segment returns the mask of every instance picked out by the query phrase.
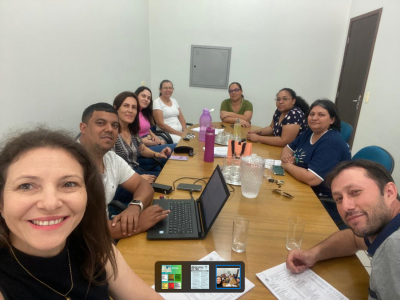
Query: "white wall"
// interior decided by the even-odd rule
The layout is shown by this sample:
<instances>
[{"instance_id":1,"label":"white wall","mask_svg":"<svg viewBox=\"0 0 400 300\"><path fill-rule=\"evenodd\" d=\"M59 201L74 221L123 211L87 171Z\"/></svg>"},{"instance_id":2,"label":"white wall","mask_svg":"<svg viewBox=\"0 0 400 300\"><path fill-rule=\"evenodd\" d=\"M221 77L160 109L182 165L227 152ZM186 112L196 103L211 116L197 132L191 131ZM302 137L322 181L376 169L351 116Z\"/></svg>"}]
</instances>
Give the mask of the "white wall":
<instances>
[{"instance_id":1,"label":"white wall","mask_svg":"<svg viewBox=\"0 0 400 300\"><path fill-rule=\"evenodd\" d=\"M353 0L351 5L350 18L384 7L383 10L373 56L366 88L365 93L370 92L369 103L363 103L362 106L353 148L353 153L366 146L371 145L378 145L388 150L395 159L396 166L393 175L395 181L400 185L400 153L399 149L400 141L400 119L398 115L400 110L400 102L397 97L399 93L400 75L399 71L400 61L400 41L399 36L400 20L398 16L400 9L400 1L394 0Z\"/></svg>"},{"instance_id":2,"label":"white wall","mask_svg":"<svg viewBox=\"0 0 400 300\"><path fill-rule=\"evenodd\" d=\"M45 122L52 126L58 126L77 131L83 109L93 103L102 101L111 103L116 95L123 90L135 90L142 81L150 82L150 69L148 13L148 0L116 0L112 1L102 0L70 1L58 0L1 0L0 6L0 136L11 127L25 125L31 122Z\"/></svg>"},{"instance_id":3,"label":"white wall","mask_svg":"<svg viewBox=\"0 0 400 300\"><path fill-rule=\"evenodd\" d=\"M231 275L235 274L235 276L238 270L239 270L238 276L239 278L241 277L240 268L222 268L218 267L217 270L217 276L219 276L223 274L227 274L227 273L229 270Z\"/></svg>"},{"instance_id":4,"label":"white wall","mask_svg":"<svg viewBox=\"0 0 400 300\"><path fill-rule=\"evenodd\" d=\"M177 0L171 1L151 0L149 8L150 19L151 69L151 87L156 91L161 80L170 79L176 88L173 96L177 99L188 122L197 123L203 107L214 107L213 120L219 120L219 109L221 101L229 97L227 90L212 89L189 87L191 45L207 45L232 47L232 55L229 82L236 81L241 82L246 98L254 104L253 124L263 126L270 123L275 106L273 99L278 90L289 86L311 103L319 97L326 97L333 99L336 92L347 31L350 0L321 1L317 0L255 0L251 1L237 0Z\"/></svg>"},{"instance_id":5,"label":"white wall","mask_svg":"<svg viewBox=\"0 0 400 300\"><path fill-rule=\"evenodd\" d=\"M281 87L291 87L310 102L319 97L334 98L343 56L344 44L350 18L384 6L366 91L370 93L370 103L363 103L352 153L367 145L376 144L388 149L396 159L395 180L400 183L400 167L398 143L400 122L397 116L400 106L395 89L400 81L400 76L397 69L400 64L400 42L398 37L400 2L396 0L341 0L331 1L309 0L218 0L176 0L172 1L154 0L116 0L111 2L103 0L70 1L54 0L1 0L0 5L0 136L13 127L39 121L77 131L82 111L86 106L99 101L111 102L116 94L124 90L134 90L142 80L152 87L155 95L161 80L167 78L173 81L176 88L174 95L179 101L187 121L197 123L203 107L216 107L213 119L218 120L218 111L221 100L229 97L226 90L209 89L189 87L190 45L232 46L230 81L241 81L246 96L255 106L253 123L257 125L269 124L274 108L273 97Z\"/></svg>"}]
</instances>

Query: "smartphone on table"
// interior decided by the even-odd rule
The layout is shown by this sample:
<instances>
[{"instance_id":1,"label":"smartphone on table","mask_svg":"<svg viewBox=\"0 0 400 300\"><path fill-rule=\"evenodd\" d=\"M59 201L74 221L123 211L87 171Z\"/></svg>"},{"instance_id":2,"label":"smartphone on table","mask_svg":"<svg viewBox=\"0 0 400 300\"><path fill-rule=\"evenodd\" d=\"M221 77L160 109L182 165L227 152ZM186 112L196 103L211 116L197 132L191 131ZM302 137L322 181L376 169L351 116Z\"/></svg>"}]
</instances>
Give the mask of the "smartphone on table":
<instances>
[{"instance_id":1,"label":"smartphone on table","mask_svg":"<svg viewBox=\"0 0 400 300\"><path fill-rule=\"evenodd\" d=\"M172 155L168 158L171 160L187 161L188 161L189 157L187 156L182 156Z\"/></svg>"},{"instance_id":2,"label":"smartphone on table","mask_svg":"<svg viewBox=\"0 0 400 300\"><path fill-rule=\"evenodd\" d=\"M284 170L281 166L275 165L273 167L273 171L274 175L278 175L282 176L286 175L284 174Z\"/></svg>"}]
</instances>

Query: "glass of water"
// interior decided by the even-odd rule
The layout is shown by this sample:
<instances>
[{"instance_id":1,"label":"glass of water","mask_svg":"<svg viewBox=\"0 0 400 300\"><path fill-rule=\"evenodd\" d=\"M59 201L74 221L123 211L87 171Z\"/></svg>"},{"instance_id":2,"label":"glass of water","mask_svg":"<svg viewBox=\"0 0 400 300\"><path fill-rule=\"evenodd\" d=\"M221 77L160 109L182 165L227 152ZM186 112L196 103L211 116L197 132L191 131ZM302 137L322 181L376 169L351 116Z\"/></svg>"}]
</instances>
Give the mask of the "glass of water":
<instances>
[{"instance_id":1,"label":"glass of water","mask_svg":"<svg viewBox=\"0 0 400 300\"><path fill-rule=\"evenodd\" d=\"M232 139L233 135L231 133L227 132L226 131L224 138L224 145L228 145L228 141Z\"/></svg>"},{"instance_id":2,"label":"glass of water","mask_svg":"<svg viewBox=\"0 0 400 300\"><path fill-rule=\"evenodd\" d=\"M232 184L240 184L241 180L241 158L232 157L231 160L232 161L231 166L231 173L230 175Z\"/></svg>"},{"instance_id":3,"label":"glass of water","mask_svg":"<svg viewBox=\"0 0 400 300\"><path fill-rule=\"evenodd\" d=\"M286 248L289 250L301 249L301 247L303 235L305 225L305 221L299 217L292 217L288 219L288 226L287 235Z\"/></svg>"},{"instance_id":4,"label":"glass of water","mask_svg":"<svg viewBox=\"0 0 400 300\"><path fill-rule=\"evenodd\" d=\"M249 221L247 218L241 217L237 217L233 220L233 224L232 245L232 250L239 253L242 253L246 251L248 232L249 225Z\"/></svg>"}]
</instances>

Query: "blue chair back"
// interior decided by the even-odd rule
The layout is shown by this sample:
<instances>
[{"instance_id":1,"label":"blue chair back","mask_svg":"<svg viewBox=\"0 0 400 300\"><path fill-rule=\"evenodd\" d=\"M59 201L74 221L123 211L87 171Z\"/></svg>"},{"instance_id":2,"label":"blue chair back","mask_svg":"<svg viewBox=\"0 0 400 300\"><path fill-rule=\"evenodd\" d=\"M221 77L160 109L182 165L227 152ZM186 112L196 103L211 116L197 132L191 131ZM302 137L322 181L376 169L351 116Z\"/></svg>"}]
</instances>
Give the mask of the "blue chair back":
<instances>
[{"instance_id":1,"label":"blue chair back","mask_svg":"<svg viewBox=\"0 0 400 300\"><path fill-rule=\"evenodd\" d=\"M378 146L368 146L359 150L352 158L354 160L361 159L365 159L373 161L381 164L391 173L393 172L395 163L393 158L391 154L386 150Z\"/></svg>"},{"instance_id":2,"label":"blue chair back","mask_svg":"<svg viewBox=\"0 0 400 300\"><path fill-rule=\"evenodd\" d=\"M351 136L353 131L353 127L348 123L343 121L341 121L341 135L347 144Z\"/></svg>"}]
</instances>

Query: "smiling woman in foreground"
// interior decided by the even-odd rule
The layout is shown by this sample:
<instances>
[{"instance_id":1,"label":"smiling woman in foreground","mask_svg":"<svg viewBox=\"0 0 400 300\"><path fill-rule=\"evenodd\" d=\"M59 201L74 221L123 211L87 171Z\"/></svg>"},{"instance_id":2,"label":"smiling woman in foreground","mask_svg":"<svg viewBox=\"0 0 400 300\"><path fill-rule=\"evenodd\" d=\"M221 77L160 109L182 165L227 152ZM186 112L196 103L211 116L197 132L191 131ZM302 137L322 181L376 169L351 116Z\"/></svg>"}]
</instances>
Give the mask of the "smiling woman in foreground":
<instances>
[{"instance_id":1,"label":"smiling woman in foreground","mask_svg":"<svg viewBox=\"0 0 400 300\"><path fill-rule=\"evenodd\" d=\"M129 267L119 252L113 245L107 225L104 188L101 177L82 145L63 133L44 129L37 129L9 139L0 152L0 258L0 299L108 299L111 295L113 299L160 298L157 294L140 279Z\"/></svg>"}]
</instances>

